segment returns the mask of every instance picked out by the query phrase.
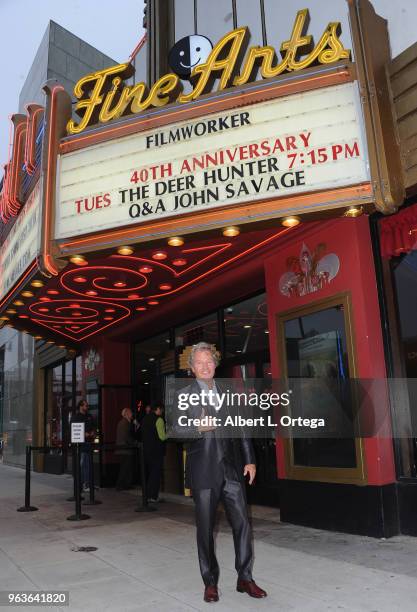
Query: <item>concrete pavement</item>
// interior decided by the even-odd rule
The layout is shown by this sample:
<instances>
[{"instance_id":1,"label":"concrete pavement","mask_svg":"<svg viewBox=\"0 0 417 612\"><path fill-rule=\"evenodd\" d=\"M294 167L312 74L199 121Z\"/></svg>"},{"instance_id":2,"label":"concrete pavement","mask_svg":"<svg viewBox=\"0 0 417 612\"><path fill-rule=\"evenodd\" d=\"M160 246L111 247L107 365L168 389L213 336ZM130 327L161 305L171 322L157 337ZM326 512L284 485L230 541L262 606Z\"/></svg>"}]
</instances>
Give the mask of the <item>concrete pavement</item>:
<instances>
[{"instance_id":1,"label":"concrete pavement","mask_svg":"<svg viewBox=\"0 0 417 612\"><path fill-rule=\"evenodd\" d=\"M203 589L198 567L192 502L172 495L153 513L135 513L137 493L117 493L113 490L100 490L97 496L105 502L100 506L82 508L93 518L73 524L65 519L73 513L74 505L65 501L71 492L72 482L68 476L32 474L32 503L40 509L32 513L17 513L16 508L23 504L24 470L0 464L0 590L33 589L70 590L70 606L50 610L116 611L151 610L155 612L183 612L208 609L202 598ZM349 610L372 612L415 611L417 604L417 539L401 536L386 541L322 531L280 523L277 509L252 508L256 560L253 575L268 592L268 598L258 601L236 592L232 534L223 513L218 513L217 554L221 568L220 603L209 605L218 612L271 610L313 612ZM95 552L79 552L79 546L97 547Z\"/></svg>"}]
</instances>

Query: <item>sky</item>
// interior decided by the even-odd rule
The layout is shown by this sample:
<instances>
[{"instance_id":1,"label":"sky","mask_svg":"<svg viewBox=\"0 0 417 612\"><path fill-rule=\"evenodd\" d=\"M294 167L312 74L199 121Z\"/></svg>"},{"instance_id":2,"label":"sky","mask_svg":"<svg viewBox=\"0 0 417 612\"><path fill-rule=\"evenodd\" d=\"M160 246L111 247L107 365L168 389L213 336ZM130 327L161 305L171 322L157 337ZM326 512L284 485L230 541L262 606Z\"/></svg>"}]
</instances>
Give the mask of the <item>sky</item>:
<instances>
[{"instance_id":1,"label":"sky","mask_svg":"<svg viewBox=\"0 0 417 612\"><path fill-rule=\"evenodd\" d=\"M51 19L114 59L121 62L126 61L142 35L143 0L63 0L0 0L0 22L1 26L0 47L2 82L0 101L0 168L7 160L7 156L10 128L9 116L17 111L19 94L48 23ZM392 54L396 55L417 40L417 0L372 0L377 12L388 19L391 40ZM304 8L303 0L293 1L297 8ZM245 0L254 4L255 0ZM211 0L199 0L207 3Z\"/></svg>"},{"instance_id":2,"label":"sky","mask_svg":"<svg viewBox=\"0 0 417 612\"><path fill-rule=\"evenodd\" d=\"M50 19L56 22L107 55L120 62L126 61L143 34L142 22L143 16L143 0L60 0L0 0L0 22L1 26L0 49L2 80L0 99L0 169L7 160L7 156L10 128L9 116L18 111L18 103L19 95Z\"/></svg>"}]
</instances>

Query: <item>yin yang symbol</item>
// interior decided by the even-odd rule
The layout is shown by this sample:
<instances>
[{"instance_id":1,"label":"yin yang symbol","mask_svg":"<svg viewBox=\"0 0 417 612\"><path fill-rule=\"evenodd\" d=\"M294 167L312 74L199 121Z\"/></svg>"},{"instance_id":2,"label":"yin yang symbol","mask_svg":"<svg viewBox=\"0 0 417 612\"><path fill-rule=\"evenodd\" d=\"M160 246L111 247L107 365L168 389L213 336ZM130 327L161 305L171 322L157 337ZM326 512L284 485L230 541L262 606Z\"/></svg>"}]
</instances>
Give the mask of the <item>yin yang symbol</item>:
<instances>
[{"instance_id":1,"label":"yin yang symbol","mask_svg":"<svg viewBox=\"0 0 417 612\"><path fill-rule=\"evenodd\" d=\"M189 79L194 68L200 64L204 63L207 59L213 47L212 43L207 37L199 35L190 35L179 40L172 48L169 53L168 60L170 66L174 73L178 75L182 79Z\"/></svg>"}]
</instances>

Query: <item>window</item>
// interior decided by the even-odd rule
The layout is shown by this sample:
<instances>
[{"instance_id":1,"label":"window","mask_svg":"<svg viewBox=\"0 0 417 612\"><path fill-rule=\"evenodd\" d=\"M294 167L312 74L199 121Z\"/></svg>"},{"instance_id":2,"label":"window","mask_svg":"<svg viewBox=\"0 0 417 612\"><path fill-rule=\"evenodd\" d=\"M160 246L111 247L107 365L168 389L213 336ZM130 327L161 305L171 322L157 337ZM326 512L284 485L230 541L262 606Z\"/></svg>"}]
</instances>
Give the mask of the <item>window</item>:
<instances>
[{"instance_id":1,"label":"window","mask_svg":"<svg viewBox=\"0 0 417 612\"><path fill-rule=\"evenodd\" d=\"M226 350L225 355L226 359L235 356L248 354L256 352L269 350L266 296L263 292L261 295L253 297L233 305L224 308L223 314L225 333L225 340Z\"/></svg>"},{"instance_id":2,"label":"window","mask_svg":"<svg viewBox=\"0 0 417 612\"><path fill-rule=\"evenodd\" d=\"M77 403L82 398L82 382L81 355L75 359L66 362L62 362L45 370L45 384L46 398L44 424L44 439L47 446L56 446L67 445L70 440L70 432L69 427L71 416L75 410Z\"/></svg>"},{"instance_id":3,"label":"window","mask_svg":"<svg viewBox=\"0 0 417 612\"><path fill-rule=\"evenodd\" d=\"M293 314L285 315L279 318L283 352L282 359L295 399L291 405L291 418L323 418L328 426L333 426L338 437L296 437L291 440L292 452L291 459L292 465L310 468L344 468L354 470L358 468L354 424L355 405L350 378L354 376L352 357L348 349L348 333L346 326L348 303L347 298L342 297L339 304L337 299L327 300L328 305L314 306Z\"/></svg>"}]
</instances>

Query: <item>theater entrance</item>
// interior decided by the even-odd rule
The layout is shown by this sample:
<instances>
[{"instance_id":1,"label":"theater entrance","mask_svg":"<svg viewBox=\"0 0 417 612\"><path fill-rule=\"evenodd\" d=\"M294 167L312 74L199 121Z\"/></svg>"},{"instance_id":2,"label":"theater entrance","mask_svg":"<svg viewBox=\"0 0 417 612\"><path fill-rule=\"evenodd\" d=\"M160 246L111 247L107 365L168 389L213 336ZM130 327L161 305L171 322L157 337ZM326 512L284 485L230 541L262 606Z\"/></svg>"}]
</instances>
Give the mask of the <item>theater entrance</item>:
<instances>
[{"instance_id":1,"label":"theater entrance","mask_svg":"<svg viewBox=\"0 0 417 612\"><path fill-rule=\"evenodd\" d=\"M266 300L266 292L262 291L243 300L225 305L203 316L167 329L162 333L150 337L135 344L133 351L133 363L135 398L136 407L143 411L147 404L158 402L167 403L167 384L172 377L188 379L192 376L187 366L187 349L192 345L203 341L215 345L222 355L222 360L216 374L220 378L228 378L246 382L255 379L260 391L271 386L271 377ZM279 495L276 458L275 438L253 439L257 462L256 484L248 489L248 498L251 503L279 506ZM183 463L183 445L176 441L172 441L167 444L167 454L165 462L165 491L184 494Z\"/></svg>"}]
</instances>

